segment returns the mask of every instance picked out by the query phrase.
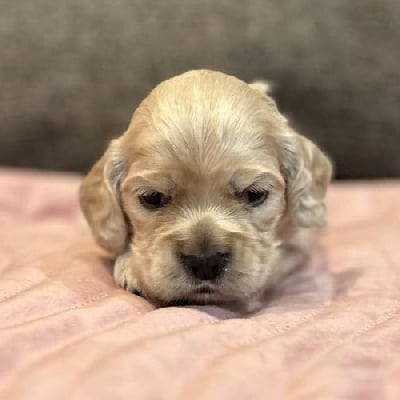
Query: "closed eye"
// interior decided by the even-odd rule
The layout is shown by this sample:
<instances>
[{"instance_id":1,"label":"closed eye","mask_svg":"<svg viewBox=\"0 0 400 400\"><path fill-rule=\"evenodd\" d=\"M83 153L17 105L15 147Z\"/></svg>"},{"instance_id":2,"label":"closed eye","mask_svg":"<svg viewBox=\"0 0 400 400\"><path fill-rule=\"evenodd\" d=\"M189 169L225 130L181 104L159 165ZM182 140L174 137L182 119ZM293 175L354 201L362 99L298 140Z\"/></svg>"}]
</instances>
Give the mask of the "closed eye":
<instances>
[{"instance_id":1,"label":"closed eye","mask_svg":"<svg viewBox=\"0 0 400 400\"><path fill-rule=\"evenodd\" d=\"M156 210L162 208L168 204L170 200L170 197L160 192L149 192L151 193L146 193L139 195L139 200L142 206L147 209L150 210Z\"/></svg>"},{"instance_id":2,"label":"closed eye","mask_svg":"<svg viewBox=\"0 0 400 400\"><path fill-rule=\"evenodd\" d=\"M259 206L265 202L269 196L269 192L270 191L257 188L248 188L240 192L236 193L236 197L242 202L252 207L256 207Z\"/></svg>"}]
</instances>

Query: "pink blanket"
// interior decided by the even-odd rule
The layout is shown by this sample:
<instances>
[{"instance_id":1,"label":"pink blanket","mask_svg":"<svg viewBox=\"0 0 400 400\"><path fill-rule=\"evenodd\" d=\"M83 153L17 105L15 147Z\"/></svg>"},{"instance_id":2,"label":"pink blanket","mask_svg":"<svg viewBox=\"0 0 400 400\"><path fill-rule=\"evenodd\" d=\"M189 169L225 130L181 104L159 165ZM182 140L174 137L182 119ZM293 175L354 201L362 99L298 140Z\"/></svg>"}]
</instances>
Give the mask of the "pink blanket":
<instances>
[{"instance_id":1,"label":"pink blanket","mask_svg":"<svg viewBox=\"0 0 400 400\"><path fill-rule=\"evenodd\" d=\"M155 399L239 399L363 399L400 400L400 183L336 184L329 193L329 228L322 241L322 249L316 251L310 265L287 279L271 297L263 310L255 315L243 317L213 306L156 309L143 299L116 288L112 280L110 260L96 248L80 219L75 196L79 178L65 176L3 171L0 176L0 399Z\"/></svg>"}]
</instances>

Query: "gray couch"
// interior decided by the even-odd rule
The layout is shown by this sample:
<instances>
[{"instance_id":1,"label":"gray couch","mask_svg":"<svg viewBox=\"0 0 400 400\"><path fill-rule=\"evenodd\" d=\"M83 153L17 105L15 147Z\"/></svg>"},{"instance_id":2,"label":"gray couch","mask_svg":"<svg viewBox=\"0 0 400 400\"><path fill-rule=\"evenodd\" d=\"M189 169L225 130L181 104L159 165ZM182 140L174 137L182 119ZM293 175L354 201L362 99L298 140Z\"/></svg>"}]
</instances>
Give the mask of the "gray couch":
<instances>
[{"instance_id":1,"label":"gray couch","mask_svg":"<svg viewBox=\"0 0 400 400\"><path fill-rule=\"evenodd\" d=\"M400 176L400 23L400 0L246 0L108 0L20 0L10 1L0 0L0 75L1 79L0 102L0 165L77 171L84 171L99 156L110 137L118 135L126 126L133 110L150 89L159 81L183 71L194 68L211 68L233 74L245 80L267 78L276 82L276 98L281 109L290 116L301 131L315 140L330 153L334 160L338 178L364 178Z\"/></svg>"}]
</instances>

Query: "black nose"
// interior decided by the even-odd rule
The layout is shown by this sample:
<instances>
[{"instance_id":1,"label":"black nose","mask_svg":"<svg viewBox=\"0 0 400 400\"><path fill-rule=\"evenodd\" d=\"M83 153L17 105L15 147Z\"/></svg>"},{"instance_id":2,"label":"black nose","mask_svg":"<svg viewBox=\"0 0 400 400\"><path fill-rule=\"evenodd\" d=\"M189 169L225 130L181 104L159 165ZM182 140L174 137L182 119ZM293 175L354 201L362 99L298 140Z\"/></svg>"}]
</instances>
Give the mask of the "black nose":
<instances>
[{"instance_id":1,"label":"black nose","mask_svg":"<svg viewBox=\"0 0 400 400\"><path fill-rule=\"evenodd\" d=\"M230 260L230 252L218 252L211 255L204 256L190 255L180 254L179 257L182 264L191 275L196 278L202 280L210 281L215 280L222 275L226 268L226 267Z\"/></svg>"}]
</instances>

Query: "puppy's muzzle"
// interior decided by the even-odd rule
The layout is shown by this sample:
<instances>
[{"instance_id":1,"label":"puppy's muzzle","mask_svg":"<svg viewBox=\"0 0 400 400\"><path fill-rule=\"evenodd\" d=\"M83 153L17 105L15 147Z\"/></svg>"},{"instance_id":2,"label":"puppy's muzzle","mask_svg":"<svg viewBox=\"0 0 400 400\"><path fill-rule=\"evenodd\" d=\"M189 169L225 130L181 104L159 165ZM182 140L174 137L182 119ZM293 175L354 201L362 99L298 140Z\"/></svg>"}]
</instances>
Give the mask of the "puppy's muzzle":
<instances>
[{"instance_id":1,"label":"puppy's muzzle","mask_svg":"<svg viewBox=\"0 0 400 400\"><path fill-rule=\"evenodd\" d=\"M212 254L203 254L199 255L185 254L181 253L178 255L180 262L190 276L201 281L215 281L221 278L226 270L231 258L231 253L227 251L223 252L216 252Z\"/></svg>"}]
</instances>

